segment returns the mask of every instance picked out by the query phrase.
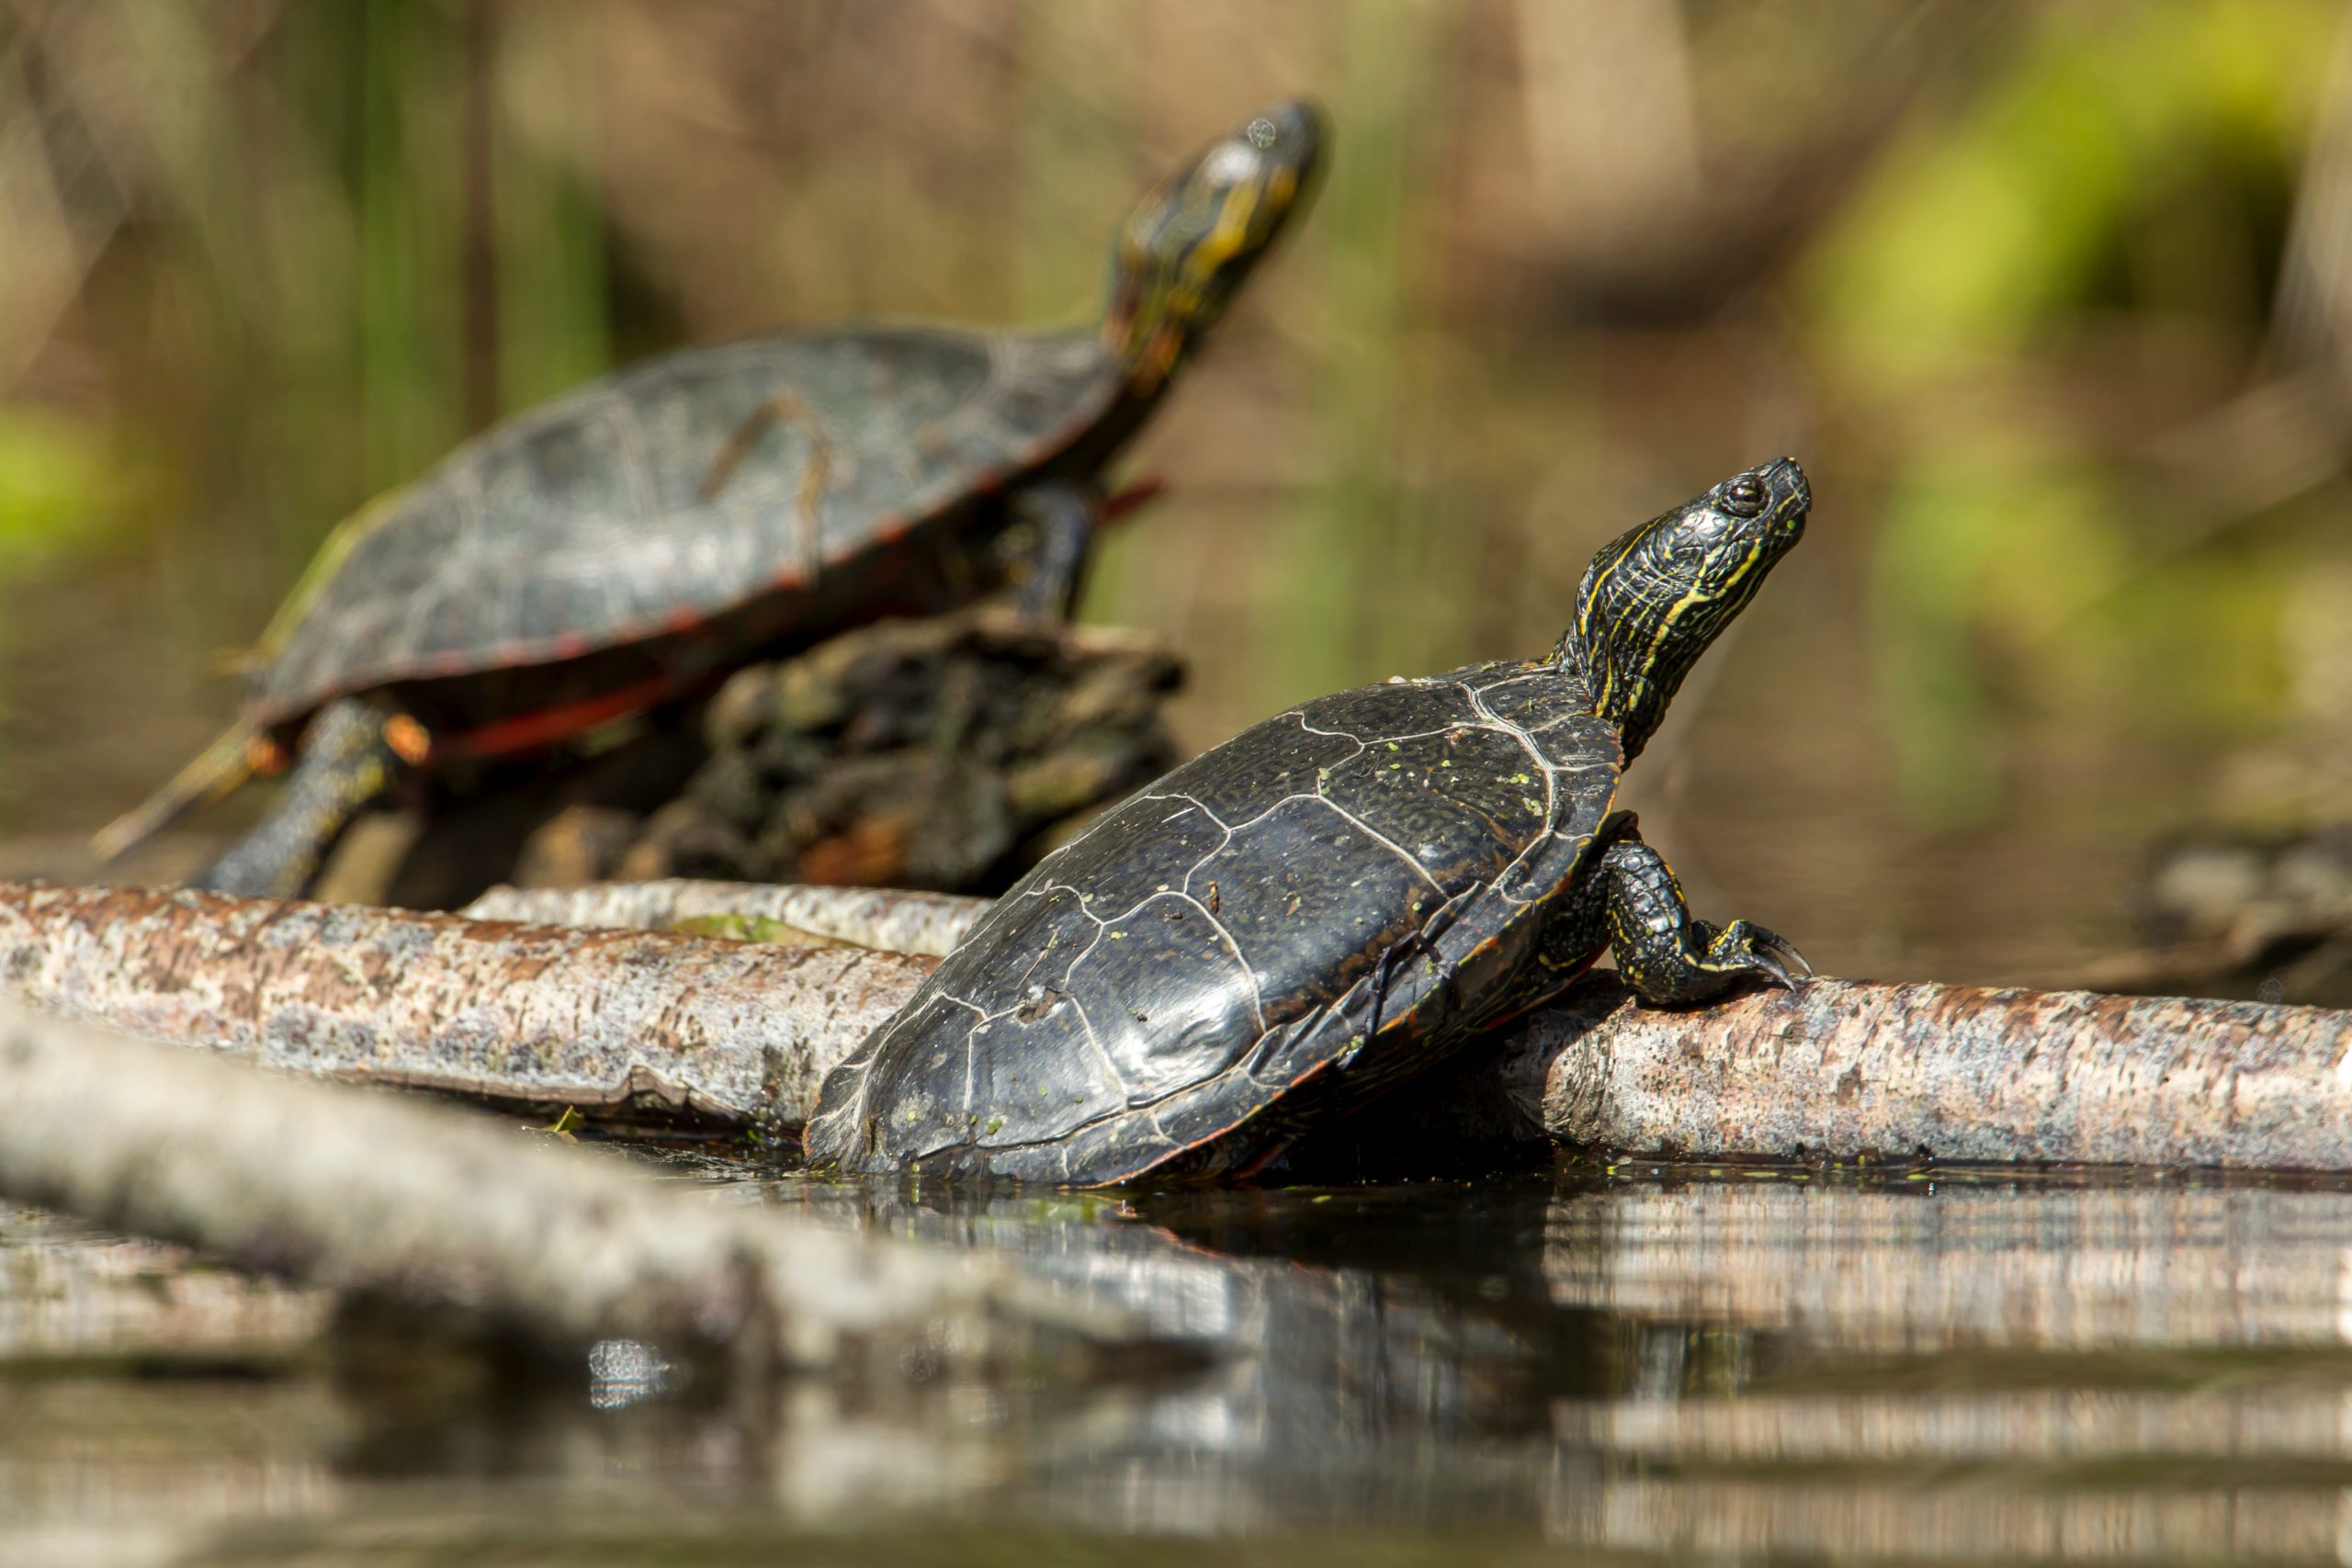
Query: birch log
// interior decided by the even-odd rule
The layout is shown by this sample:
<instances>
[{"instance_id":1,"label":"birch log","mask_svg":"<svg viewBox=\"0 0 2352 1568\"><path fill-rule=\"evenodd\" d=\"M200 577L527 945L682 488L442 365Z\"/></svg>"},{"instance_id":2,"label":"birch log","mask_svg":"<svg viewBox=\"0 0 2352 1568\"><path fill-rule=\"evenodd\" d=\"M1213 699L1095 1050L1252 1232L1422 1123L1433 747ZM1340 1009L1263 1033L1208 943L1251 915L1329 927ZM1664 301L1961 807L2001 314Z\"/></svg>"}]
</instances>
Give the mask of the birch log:
<instances>
[{"instance_id":1,"label":"birch log","mask_svg":"<svg viewBox=\"0 0 2352 1568\"><path fill-rule=\"evenodd\" d=\"M1752 993L1697 1011L1644 1009L1603 975L1460 1055L1391 1103L1324 1134L1451 1150L1550 1140L1639 1155L1933 1158L2352 1170L2352 1012L2249 1003L1816 979L1796 993ZM803 950L628 931L574 931L193 895L0 886L0 983L47 1008L106 1019L151 1036L231 1046L268 1062L381 1082L426 1084L536 1102L678 1106L790 1134L806 1117L824 1072L913 991L934 960L845 947Z\"/></svg>"},{"instance_id":2,"label":"birch log","mask_svg":"<svg viewBox=\"0 0 2352 1568\"><path fill-rule=\"evenodd\" d=\"M1640 1007L1611 976L1595 976L1459 1067L1464 1107L1485 1094L1497 1127L1601 1149L1687 1157L1886 1158L2321 1170L2352 1169L2352 1011L2206 999L2124 998L2087 993L1816 979L1796 991L1749 992L1694 1013Z\"/></svg>"}]
</instances>

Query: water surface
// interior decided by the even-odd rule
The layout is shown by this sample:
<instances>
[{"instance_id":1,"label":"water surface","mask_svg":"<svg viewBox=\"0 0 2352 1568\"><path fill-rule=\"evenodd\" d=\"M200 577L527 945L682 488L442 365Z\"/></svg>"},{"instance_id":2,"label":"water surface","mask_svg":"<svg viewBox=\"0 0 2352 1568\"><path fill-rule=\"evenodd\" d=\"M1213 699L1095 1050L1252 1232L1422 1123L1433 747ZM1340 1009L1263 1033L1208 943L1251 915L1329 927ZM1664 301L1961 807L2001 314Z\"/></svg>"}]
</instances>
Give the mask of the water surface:
<instances>
[{"instance_id":1,"label":"water surface","mask_svg":"<svg viewBox=\"0 0 2352 1568\"><path fill-rule=\"evenodd\" d=\"M854 1391L803 1383L749 1406L687 1385L617 1346L549 1389L512 1386L463 1353L390 1340L316 1300L12 1211L0 1224L0 1538L10 1563L189 1562L1634 1562L1655 1561L2137 1562L2335 1560L2352 1539L2352 1193L2335 1186L1935 1173L1708 1173L1645 1168L1351 1189L990 1198L768 1180L717 1184L710 1201L785 1207L845 1224L1015 1255L1067 1288L1107 1294L1216 1354L1206 1371L1079 1387L1038 1373Z\"/></svg>"}]
</instances>

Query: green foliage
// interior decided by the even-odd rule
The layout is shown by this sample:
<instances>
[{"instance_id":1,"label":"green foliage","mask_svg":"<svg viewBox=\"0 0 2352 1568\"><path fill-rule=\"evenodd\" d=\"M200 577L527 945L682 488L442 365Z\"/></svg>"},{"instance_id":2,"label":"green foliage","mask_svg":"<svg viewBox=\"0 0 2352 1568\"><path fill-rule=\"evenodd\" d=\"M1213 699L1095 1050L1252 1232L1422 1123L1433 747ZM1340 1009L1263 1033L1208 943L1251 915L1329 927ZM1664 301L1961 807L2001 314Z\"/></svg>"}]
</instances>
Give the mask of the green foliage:
<instances>
[{"instance_id":1,"label":"green foliage","mask_svg":"<svg viewBox=\"0 0 2352 1568\"><path fill-rule=\"evenodd\" d=\"M2184 175L2217 162L2284 179L2307 135L2341 15L2332 5L2188 0L2142 8L2048 6L1984 87L1954 116L1917 119L1808 260L1807 288L1823 347L1852 369L1894 379L1933 376L2028 349L2051 324L2095 303L2120 241L2144 214L2151 197L2175 189Z\"/></svg>"},{"instance_id":2,"label":"green foliage","mask_svg":"<svg viewBox=\"0 0 2352 1568\"><path fill-rule=\"evenodd\" d=\"M1370 679L1377 667L1419 668L1428 659L1419 616L1460 584L1467 558L1440 536L1423 486L1436 440L1427 423L1432 402L1419 374L1429 284L1417 217L1430 200L1432 141L1424 135L1460 20L1443 8L1416 3L1392 7L1387 27L1351 32L1341 62L1340 96L1349 107L1342 149L1336 152L1313 220L1313 296L1320 319L1303 326L1320 345L1314 394L1316 478L1299 494L1281 554L1265 564L1289 592L1270 603L1260 636L1270 652L1259 694L1268 704Z\"/></svg>"},{"instance_id":3,"label":"green foliage","mask_svg":"<svg viewBox=\"0 0 2352 1568\"><path fill-rule=\"evenodd\" d=\"M2155 321L2202 320L2251 343L2262 329L2256 262L2277 255L2290 171L2309 131L2342 14L2328 5L2206 3L2138 8L2050 7L1960 113L1917 122L1807 260L1804 290L1824 363L1857 395L1903 412L1870 578L1874 673L1904 804L1923 823L1982 820L2001 801L1998 718L2007 705L2057 707L2059 694L2102 714L2169 671L2177 678L2156 688L2175 714L2245 713L2265 682L2238 680L2208 705L2206 672L2263 664L2267 654L2181 660L2190 638L2180 619L2118 612L2122 604L2194 606L2212 581L2201 553L2164 550L2164 538L2191 525L2126 468L2090 457L2095 434L2034 386L2033 362L2134 310ZM2260 643L2265 629L2243 606L2278 599L2257 568L2205 630ZM1991 687L1996 664L2023 672L2008 705Z\"/></svg>"},{"instance_id":4,"label":"green foliage","mask_svg":"<svg viewBox=\"0 0 2352 1568\"><path fill-rule=\"evenodd\" d=\"M1865 48L1874 8L1688 6L1637 34L1662 51L1629 78L1689 85L1693 118L1611 125L1621 139L1688 137L1696 214L1622 188L1617 214L1580 209L1540 121L1578 75L1476 7L1378 0L1317 8L1021 3L935 28L854 27L854 7L582 6L410 0L249 6L70 0L0 41L39 51L41 88L0 100L0 573L128 535L155 561L150 602L192 651L247 642L339 520L435 462L485 414L539 403L635 354L786 322L863 313L1069 325L1092 318L1113 226L1143 179L1259 96L1309 89L1334 112L1334 152L1321 197L1136 454L1174 493L1108 543L1088 613L1183 636L1202 677L1187 738L1202 740L1310 691L1542 645L1599 540L1785 439L1815 470L1824 502L1798 572L1863 626L1875 710L1847 728L1860 756L1885 741L1907 818L1934 828L1988 819L2012 803L2036 725L2099 742L2290 728L2297 656L2279 631L2310 599L2272 512L2165 484L2146 459L2165 435L2272 372L2276 266L2346 23L2324 0L1925 7ZM1742 197L1786 175L1795 219L1748 258ZM1884 120L1838 116L1903 76L1905 39L1926 58ZM491 106L486 145L467 120L476 88ZM1676 284L1695 252L1712 288Z\"/></svg>"},{"instance_id":5,"label":"green foliage","mask_svg":"<svg viewBox=\"0 0 2352 1568\"><path fill-rule=\"evenodd\" d=\"M89 546L101 536L130 496L120 458L109 442L82 423L55 413L21 404L0 403L0 573L61 550Z\"/></svg>"}]
</instances>

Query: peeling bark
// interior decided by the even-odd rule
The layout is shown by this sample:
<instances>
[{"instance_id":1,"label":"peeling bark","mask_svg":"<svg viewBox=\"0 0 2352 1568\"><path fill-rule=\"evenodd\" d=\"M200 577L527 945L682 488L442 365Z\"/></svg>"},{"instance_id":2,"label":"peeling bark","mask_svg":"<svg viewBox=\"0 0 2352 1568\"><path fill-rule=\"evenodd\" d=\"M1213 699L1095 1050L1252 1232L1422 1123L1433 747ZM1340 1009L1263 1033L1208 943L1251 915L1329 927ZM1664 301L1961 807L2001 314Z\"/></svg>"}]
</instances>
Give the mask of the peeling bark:
<instances>
[{"instance_id":1,"label":"peeling bark","mask_svg":"<svg viewBox=\"0 0 2352 1568\"><path fill-rule=\"evenodd\" d=\"M841 1367L888 1378L913 1365L994 1363L1048 1347L1113 1343L1131 1335L1122 1317L1027 1283L1000 1261L823 1229L771 1212L717 1206L646 1179L610 1157L518 1136L453 1111L265 1074L0 1005L0 1100L8 1121L0 1143L0 1196L59 1210L108 1228L192 1246L233 1263L310 1283L524 1324L557 1346L623 1337L704 1353L741 1374Z\"/></svg>"}]
</instances>

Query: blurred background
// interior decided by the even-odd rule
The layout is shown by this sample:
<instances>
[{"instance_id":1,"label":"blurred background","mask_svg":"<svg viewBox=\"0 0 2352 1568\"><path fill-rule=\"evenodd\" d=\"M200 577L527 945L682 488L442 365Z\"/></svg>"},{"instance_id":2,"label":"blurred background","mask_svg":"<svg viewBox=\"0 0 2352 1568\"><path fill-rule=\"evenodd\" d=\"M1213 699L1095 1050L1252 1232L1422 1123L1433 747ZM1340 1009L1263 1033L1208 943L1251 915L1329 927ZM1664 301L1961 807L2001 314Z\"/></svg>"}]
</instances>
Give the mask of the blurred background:
<instances>
[{"instance_id":1,"label":"blurred background","mask_svg":"<svg viewBox=\"0 0 2352 1568\"><path fill-rule=\"evenodd\" d=\"M1706 912L1767 920L1835 973L2057 981L2135 942L2132 891L2155 842L2213 823L2278 832L2352 816L2352 32L2338 4L1642 0L0 0L0 870L75 869L80 837L176 768L234 709L220 655L252 639L334 522L497 418L650 351L857 316L1068 326L1094 317L1113 227L1148 181L1265 99L1311 92L1336 126L1327 187L1125 464L1173 489L1109 543L1085 615L1154 630L1193 661L1179 728L1194 747L1329 688L1549 647L1597 545L1734 470L1784 451L1804 460L1819 498L1808 540L1697 677L1633 780L1632 801Z\"/></svg>"}]
</instances>

